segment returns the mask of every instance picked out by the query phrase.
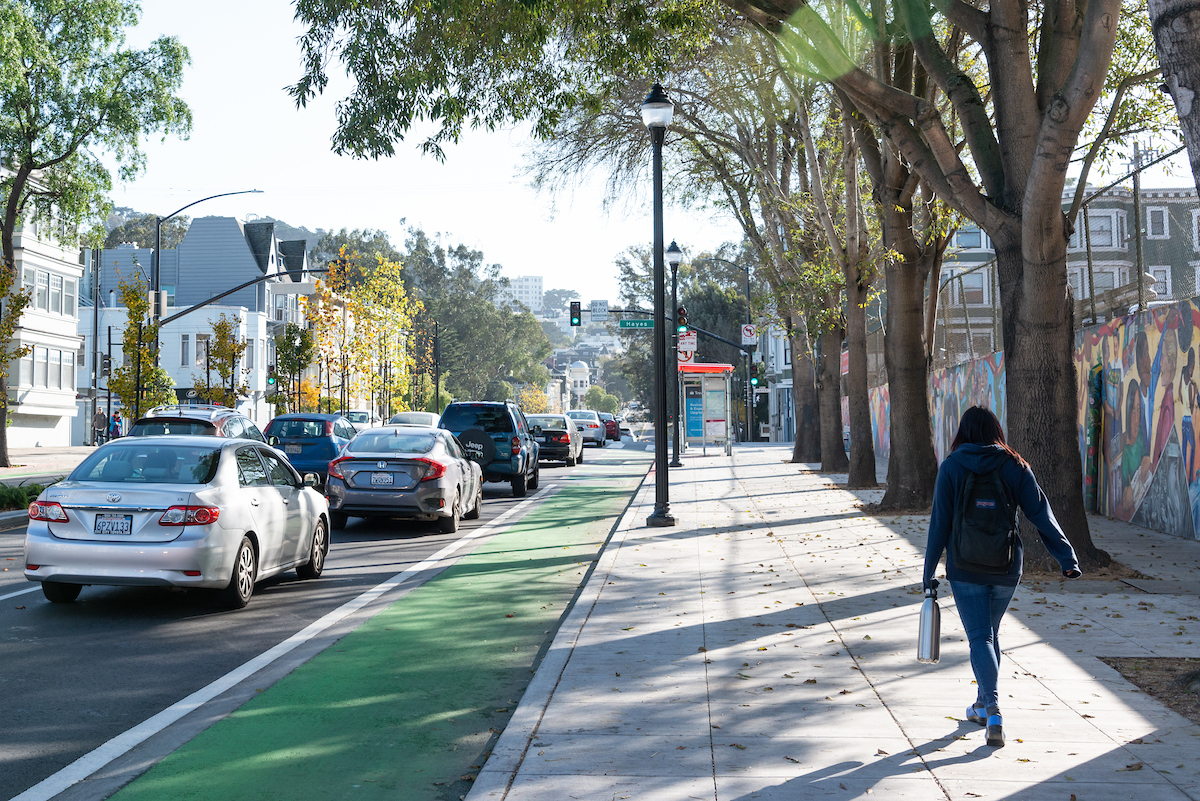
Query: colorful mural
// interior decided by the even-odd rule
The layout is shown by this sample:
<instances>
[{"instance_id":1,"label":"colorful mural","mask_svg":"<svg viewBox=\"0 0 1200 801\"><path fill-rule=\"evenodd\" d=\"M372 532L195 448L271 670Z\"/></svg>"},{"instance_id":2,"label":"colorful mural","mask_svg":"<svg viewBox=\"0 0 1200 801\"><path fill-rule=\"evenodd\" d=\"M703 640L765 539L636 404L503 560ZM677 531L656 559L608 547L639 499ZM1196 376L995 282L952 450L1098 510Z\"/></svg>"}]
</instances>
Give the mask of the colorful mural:
<instances>
[{"instance_id":1,"label":"colorful mural","mask_svg":"<svg viewBox=\"0 0 1200 801\"><path fill-rule=\"evenodd\" d=\"M872 433L875 452L878 457L885 459L890 458L890 398L888 384L869 389L869 396L872 419Z\"/></svg>"}]
</instances>

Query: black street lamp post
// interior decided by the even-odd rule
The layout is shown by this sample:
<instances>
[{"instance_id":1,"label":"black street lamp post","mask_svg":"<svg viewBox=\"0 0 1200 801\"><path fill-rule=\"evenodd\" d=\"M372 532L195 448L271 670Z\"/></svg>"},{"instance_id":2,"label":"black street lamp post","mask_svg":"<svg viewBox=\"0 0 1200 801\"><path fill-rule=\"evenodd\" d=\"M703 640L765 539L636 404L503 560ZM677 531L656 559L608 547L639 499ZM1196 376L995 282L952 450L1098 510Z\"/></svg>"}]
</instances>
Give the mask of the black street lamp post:
<instances>
[{"instance_id":1,"label":"black street lamp post","mask_svg":"<svg viewBox=\"0 0 1200 801\"><path fill-rule=\"evenodd\" d=\"M680 456L681 445L680 438L679 374L678 351L679 328L677 320L671 327L671 353L668 367L671 377L670 383L672 419L672 460L669 467L682 467ZM683 254L674 239L666 251L666 258L672 269L672 315L678 314L677 273Z\"/></svg>"},{"instance_id":2,"label":"black street lamp post","mask_svg":"<svg viewBox=\"0 0 1200 801\"><path fill-rule=\"evenodd\" d=\"M653 237L654 325L653 338L655 453L655 508L647 520L648 525L654 527L674 526L676 521L669 511L669 490L666 436L667 432L666 373L667 338L665 308L663 221L662 145L673 115L673 104L657 81L641 106L642 121L650 132L653 152Z\"/></svg>"}]
</instances>

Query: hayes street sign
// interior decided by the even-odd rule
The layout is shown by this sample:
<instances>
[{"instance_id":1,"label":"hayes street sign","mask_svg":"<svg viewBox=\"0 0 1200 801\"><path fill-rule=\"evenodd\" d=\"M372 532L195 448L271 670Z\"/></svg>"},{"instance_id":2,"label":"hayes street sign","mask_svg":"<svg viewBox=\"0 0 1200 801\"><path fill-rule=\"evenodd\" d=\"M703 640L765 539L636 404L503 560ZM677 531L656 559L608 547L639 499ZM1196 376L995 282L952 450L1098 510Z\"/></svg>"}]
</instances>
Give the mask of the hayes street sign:
<instances>
[{"instance_id":1,"label":"hayes street sign","mask_svg":"<svg viewBox=\"0 0 1200 801\"><path fill-rule=\"evenodd\" d=\"M619 321L619 328L624 329L650 329L654 327L654 323L653 319L623 319Z\"/></svg>"}]
</instances>

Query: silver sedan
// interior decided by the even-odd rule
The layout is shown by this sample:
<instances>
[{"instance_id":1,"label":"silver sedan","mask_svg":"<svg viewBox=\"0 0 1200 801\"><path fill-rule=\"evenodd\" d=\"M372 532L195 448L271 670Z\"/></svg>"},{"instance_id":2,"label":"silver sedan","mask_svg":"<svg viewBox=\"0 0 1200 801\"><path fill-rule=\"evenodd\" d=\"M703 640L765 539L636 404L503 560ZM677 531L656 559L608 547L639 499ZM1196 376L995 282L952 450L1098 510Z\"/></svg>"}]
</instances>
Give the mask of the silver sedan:
<instances>
[{"instance_id":1,"label":"silver sedan","mask_svg":"<svg viewBox=\"0 0 1200 801\"><path fill-rule=\"evenodd\" d=\"M314 474L301 478L275 450L251 440L222 440L201 436L159 436L119 439L97 449L63 481L46 489L30 507L25 547L25 576L41 583L46 598L59 604L75 601L83 585L156 586L217 589L230 608L245 607L258 580L294 568L302 579L321 575L329 545L328 508L325 497L311 487L318 480Z\"/></svg>"},{"instance_id":2,"label":"silver sedan","mask_svg":"<svg viewBox=\"0 0 1200 801\"><path fill-rule=\"evenodd\" d=\"M460 518L479 518L482 505L482 471L478 463L470 460L453 434L443 429L408 425L370 429L357 435L346 447L341 457L330 463L326 487L333 529L343 529L349 517L400 517L425 520L437 519L441 532L452 533L458 529Z\"/></svg>"}]
</instances>

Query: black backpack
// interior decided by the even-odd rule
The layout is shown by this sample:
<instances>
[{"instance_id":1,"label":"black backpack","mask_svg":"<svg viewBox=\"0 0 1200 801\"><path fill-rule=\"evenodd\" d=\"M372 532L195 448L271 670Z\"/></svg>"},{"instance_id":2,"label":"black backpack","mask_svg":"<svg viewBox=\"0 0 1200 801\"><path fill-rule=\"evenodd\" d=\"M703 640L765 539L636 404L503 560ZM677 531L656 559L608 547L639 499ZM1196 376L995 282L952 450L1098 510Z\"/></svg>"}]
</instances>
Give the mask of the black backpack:
<instances>
[{"instance_id":1,"label":"black backpack","mask_svg":"<svg viewBox=\"0 0 1200 801\"><path fill-rule=\"evenodd\" d=\"M954 512L951 536L953 557L957 567L962 570L986 574L1007 574L1014 564L1017 538L1017 506L999 468L988 473L980 474L967 471L961 483Z\"/></svg>"}]
</instances>

